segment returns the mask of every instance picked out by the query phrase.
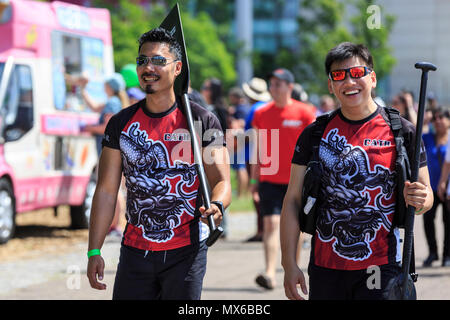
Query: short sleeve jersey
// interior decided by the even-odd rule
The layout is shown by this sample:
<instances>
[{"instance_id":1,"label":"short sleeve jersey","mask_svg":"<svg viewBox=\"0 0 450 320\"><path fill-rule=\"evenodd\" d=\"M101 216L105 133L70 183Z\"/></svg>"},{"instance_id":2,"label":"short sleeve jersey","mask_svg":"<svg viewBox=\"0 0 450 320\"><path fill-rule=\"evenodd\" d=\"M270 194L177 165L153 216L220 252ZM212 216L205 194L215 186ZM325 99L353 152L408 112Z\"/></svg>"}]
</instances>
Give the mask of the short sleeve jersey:
<instances>
[{"instance_id":1,"label":"short sleeve jersey","mask_svg":"<svg viewBox=\"0 0 450 320\"><path fill-rule=\"evenodd\" d=\"M103 140L103 146L120 150L122 159L122 167L127 190L127 199L126 210L127 224L124 233L123 244L141 249L156 251L169 250L197 243L208 236L208 227L199 220L200 213L198 209L202 204L202 196L191 146L191 142L186 117L178 101L170 109L163 113L152 113L146 110L145 99L115 114L108 123ZM198 137L203 148L221 147L225 145L222 129L216 117L198 104L190 102L197 135L201 132L202 137Z\"/></svg>"},{"instance_id":2,"label":"short sleeve jersey","mask_svg":"<svg viewBox=\"0 0 450 320\"><path fill-rule=\"evenodd\" d=\"M373 265L382 265L401 261L401 256L399 230L392 226L393 216L395 210L396 192L395 168L396 152L394 135L387 121L388 117L386 111L379 106L376 111L367 118L359 121L351 121L345 118L339 110L327 125L320 143L319 156L323 171L319 200L319 211L312 249L312 262L318 266L332 269L347 270L361 270ZM315 122L302 132L297 142L292 163L306 166L311 156L311 136ZM409 158L413 160L415 129L411 123L401 118L404 133L411 142L407 147ZM426 166L426 154L422 144L420 156L420 166Z\"/></svg>"},{"instance_id":3,"label":"short sleeve jersey","mask_svg":"<svg viewBox=\"0 0 450 320\"><path fill-rule=\"evenodd\" d=\"M260 182L268 182L276 184L289 184L291 161L297 139L304 128L313 122L315 118L315 112L312 107L304 103L291 99L291 103L282 108L277 107L273 101L255 110L252 122L252 126L258 129L260 142L259 146L260 148L259 152L260 174L259 178Z\"/></svg>"}]
</instances>

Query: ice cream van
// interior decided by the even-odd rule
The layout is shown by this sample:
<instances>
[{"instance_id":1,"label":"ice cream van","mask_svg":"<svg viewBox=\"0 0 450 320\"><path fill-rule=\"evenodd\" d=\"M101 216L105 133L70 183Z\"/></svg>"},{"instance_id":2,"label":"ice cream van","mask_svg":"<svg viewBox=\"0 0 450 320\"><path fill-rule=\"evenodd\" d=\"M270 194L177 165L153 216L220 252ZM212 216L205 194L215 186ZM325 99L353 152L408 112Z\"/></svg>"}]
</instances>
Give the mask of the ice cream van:
<instances>
[{"instance_id":1,"label":"ice cream van","mask_svg":"<svg viewBox=\"0 0 450 320\"><path fill-rule=\"evenodd\" d=\"M105 100L104 79L114 72L110 19L109 10L83 7L57 1L49 3L25 0L0 0L0 243L6 243L14 234L16 214L43 208L55 208L61 205L69 205L73 228L87 228L92 197L95 187L95 168L98 160L94 138L80 130L84 125L98 122L98 116L85 106L75 80L82 73L90 79L87 89L90 95L100 101Z\"/></svg>"}]
</instances>

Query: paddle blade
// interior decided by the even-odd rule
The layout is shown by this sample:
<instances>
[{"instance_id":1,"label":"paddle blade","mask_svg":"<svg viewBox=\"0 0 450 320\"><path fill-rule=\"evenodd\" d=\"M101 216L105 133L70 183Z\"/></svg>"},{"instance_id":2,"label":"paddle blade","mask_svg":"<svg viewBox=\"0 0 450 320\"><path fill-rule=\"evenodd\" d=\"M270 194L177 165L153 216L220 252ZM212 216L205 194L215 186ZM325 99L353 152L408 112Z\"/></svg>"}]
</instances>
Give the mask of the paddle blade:
<instances>
[{"instance_id":1,"label":"paddle blade","mask_svg":"<svg viewBox=\"0 0 450 320\"><path fill-rule=\"evenodd\" d=\"M386 291L386 300L417 300L416 291L414 283L410 275L408 273L407 287L406 294L404 297L403 288L403 284L404 274L402 273L396 277L390 280L387 286Z\"/></svg>"},{"instance_id":2,"label":"paddle blade","mask_svg":"<svg viewBox=\"0 0 450 320\"><path fill-rule=\"evenodd\" d=\"M180 75L175 79L174 89L176 96L182 96L183 94L188 92L189 84L189 67L184 38L181 19L179 9L178 2L172 9L161 24L160 27L165 29L171 34L172 34L180 45L182 50L182 69Z\"/></svg>"}]
</instances>

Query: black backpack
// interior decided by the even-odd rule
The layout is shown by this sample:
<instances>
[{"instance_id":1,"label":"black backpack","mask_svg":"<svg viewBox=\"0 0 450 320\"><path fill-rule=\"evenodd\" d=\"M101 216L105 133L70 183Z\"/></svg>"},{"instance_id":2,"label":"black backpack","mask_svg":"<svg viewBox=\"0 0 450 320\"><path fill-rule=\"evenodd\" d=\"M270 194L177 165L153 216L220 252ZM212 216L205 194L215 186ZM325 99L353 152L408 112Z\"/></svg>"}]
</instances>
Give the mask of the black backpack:
<instances>
[{"instance_id":1,"label":"black backpack","mask_svg":"<svg viewBox=\"0 0 450 320\"><path fill-rule=\"evenodd\" d=\"M319 152L320 142L328 122L335 116L338 110L335 110L329 113L321 115L317 117L315 127L311 134L312 148L312 155L306 169L303 183L302 198L299 215L300 231L313 235L315 233L318 210L318 202L321 183L322 170L322 165L319 158ZM387 122L393 132L396 146L397 156L395 164L396 178L396 206L393 221L393 227L404 228L407 211L403 194L403 190L404 182L410 179L411 172L409 159L406 146L410 146L409 135L404 135L399 111L391 107L383 107L388 117Z\"/></svg>"}]
</instances>

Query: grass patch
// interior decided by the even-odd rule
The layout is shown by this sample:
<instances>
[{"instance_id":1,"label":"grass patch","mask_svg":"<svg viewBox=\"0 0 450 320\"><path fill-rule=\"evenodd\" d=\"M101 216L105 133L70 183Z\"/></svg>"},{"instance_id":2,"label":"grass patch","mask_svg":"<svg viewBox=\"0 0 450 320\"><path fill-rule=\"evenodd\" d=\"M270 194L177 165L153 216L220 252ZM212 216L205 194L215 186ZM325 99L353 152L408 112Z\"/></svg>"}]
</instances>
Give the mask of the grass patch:
<instances>
[{"instance_id":1,"label":"grass patch","mask_svg":"<svg viewBox=\"0 0 450 320\"><path fill-rule=\"evenodd\" d=\"M243 196L238 198L237 196L233 196L232 201L228 209L230 213L237 212L250 212L255 211L255 210L251 196Z\"/></svg>"},{"instance_id":2,"label":"grass patch","mask_svg":"<svg viewBox=\"0 0 450 320\"><path fill-rule=\"evenodd\" d=\"M255 211L252 198L250 192L248 195L242 196L238 198L237 194L238 186L237 182L236 173L234 170L231 170L231 178L230 176L232 191L232 201L229 207L228 206L228 210L230 213L237 212L250 212Z\"/></svg>"}]
</instances>

